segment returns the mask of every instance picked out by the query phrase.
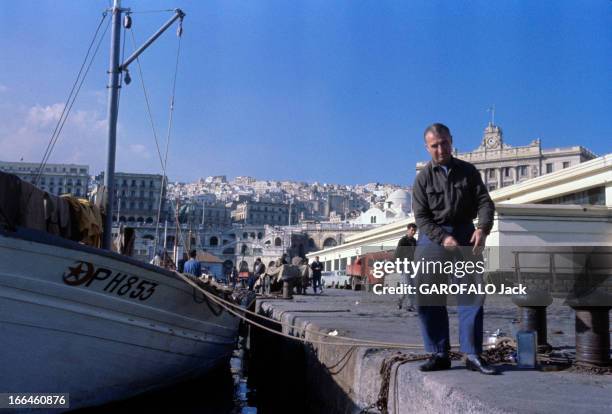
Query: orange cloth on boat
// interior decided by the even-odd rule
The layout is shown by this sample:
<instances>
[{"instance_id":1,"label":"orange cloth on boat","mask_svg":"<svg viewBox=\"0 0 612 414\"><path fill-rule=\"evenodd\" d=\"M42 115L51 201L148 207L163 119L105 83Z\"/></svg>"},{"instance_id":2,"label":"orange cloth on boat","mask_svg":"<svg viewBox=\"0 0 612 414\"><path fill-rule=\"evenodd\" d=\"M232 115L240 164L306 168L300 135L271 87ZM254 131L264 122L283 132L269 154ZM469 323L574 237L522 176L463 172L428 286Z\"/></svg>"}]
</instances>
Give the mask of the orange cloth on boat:
<instances>
[{"instance_id":1,"label":"orange cloth on boat","mask_svg":"<svg viewBox=\"0 0 612 414\"><path fill-rule=\"evenodd\" d=\"M79 241L88 245L96 247L101 247L101 242L103 227L103 222L100 209L93 205L88 200L69 196L60 196L69 203L74 220L72 223L78 226Z\"/></svg>"}]
</instances>

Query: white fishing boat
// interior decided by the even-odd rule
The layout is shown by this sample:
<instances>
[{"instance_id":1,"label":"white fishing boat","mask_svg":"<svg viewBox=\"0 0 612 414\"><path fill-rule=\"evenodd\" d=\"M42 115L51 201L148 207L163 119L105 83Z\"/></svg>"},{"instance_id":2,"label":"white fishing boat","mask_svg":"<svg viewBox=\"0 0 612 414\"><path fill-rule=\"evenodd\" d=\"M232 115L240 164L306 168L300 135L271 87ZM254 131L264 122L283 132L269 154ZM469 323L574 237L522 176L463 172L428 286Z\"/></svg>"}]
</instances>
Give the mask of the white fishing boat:
<instances>
[{"instance_id":1,"label":"white fishing boat","mask_svg":"<svg viewBox=\"0 0 612 414\"><path fill-rule=\"evenodd\" d=\"M212 368L229 359L236 344L238 319L207 299L168 271L133 259L32 230L20 229L15 233L0 233L0 387L3 393L70 393L70 409L94 405L129 397L145 391L203 375Z\"/></svg>"},{"instance_id":2,"label":"white fishing boat","mask_svg":"<svg viewBox=\"0 0 612 414\"><path fill-rule=\"evenodd\" d=\"M0 232L0 393L55 393L69 394L69 409L107 403L206 374L214 367L229 359L236 344L239 320L183 281L172 271L139 261L110 250L111 231L103 233L102 249L69 239L61 234L21 225L16 218L24 215L24 211L13 211L13 216L5 209L2 213L3 228ZM109 189L105 211L112 211L115 139L116 132L119 74L170 25L185 16L180 10L126 62L119 64L119 39L122 11L119 1L115 0L112 10L112 31L109 100L109 160L104 184ZM237 299L238 293L209 288L245 306L247 298ZM112 216L108 213L104 226L107 230L112 228ZM39 198L28 195L26 203L37 203ZM6 202L11 191L0 189Z\"/></svg>"}]
</instances>

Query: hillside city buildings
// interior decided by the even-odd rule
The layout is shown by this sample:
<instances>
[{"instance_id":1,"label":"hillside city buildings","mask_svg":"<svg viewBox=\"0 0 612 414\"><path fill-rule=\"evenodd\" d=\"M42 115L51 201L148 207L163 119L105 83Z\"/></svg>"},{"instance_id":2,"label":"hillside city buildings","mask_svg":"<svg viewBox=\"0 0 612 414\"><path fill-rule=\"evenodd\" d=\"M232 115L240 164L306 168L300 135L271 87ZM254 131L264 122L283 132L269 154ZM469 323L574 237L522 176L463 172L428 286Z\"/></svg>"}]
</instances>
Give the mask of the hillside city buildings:
<instances>
[{"instance_id":1,"label":"hillside city buildings","mask_svg":"<svg viewBox=\"0 0 612 414\"><path fill-rule=\"evenodd\" d=\"M345 185L315 182L311 183L282 180L261 180L247 175L229 179L224 175L205 177L191 183L168 182L162 175L118 172L116 176L116 195L113 210L114 234L122 225L136 228L135 257L147 261L157 252L165 250L176 258L186 251L194 248L216 257L223 262L223 273L238 265L251 265L256 257L261 257L265 262L274 260L284 253L303 256L309 252L339 247L364 231L411 219L411 188L388 184L372 183L361 185ZM480 146L472 152L454 152L455 156L473 163L481 172L483 180L491 191L574 167L597 156L582 146L545 149L538 138L526 146L513 147L504 142L501 128L490 122L485 129ZM37 163L0 162L0 170L15 174L30 182L36 181L39 187L54 194L70 194L80 197L86 197L96 185L103 183L103 173L90 178L88 165L46 164L41 172ZM552 200L567 203L582 199L597 205L605 198L598 189L586 189L581 193ZM426 166L425 161L416 164L417 172Z\"/></svg>"}]
</instances>

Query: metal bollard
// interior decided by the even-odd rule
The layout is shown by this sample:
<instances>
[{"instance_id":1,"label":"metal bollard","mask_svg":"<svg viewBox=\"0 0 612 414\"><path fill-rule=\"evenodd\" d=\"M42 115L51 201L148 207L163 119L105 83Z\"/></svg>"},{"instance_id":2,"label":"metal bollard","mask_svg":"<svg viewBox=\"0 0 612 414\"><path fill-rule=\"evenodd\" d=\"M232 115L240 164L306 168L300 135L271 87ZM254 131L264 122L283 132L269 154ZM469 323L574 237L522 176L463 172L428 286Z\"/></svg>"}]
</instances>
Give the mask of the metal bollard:
<instances>
[{"instance_id":1,"label":"metal bollard","mask_svg":"<svg viewBox=\"0 0 612 414\"><path fill-rule=\"evenodd\" d=\"M291 282L287 280L284 280L283 283L283 296L282 294L283 299L292 299L293 297L293 287Z\"/></svg>"},{"instance_id":2,"label":"metal bollard","mask_svg":"<svg viewBox=\"0 0 612 414\"><path fill-rule=\"evenodd\" d=\"M525 295L516 295L512 297L513 303L519 307L520 330L525 331L535 331L537 334L537 348L540 353L552 351L552 346L547 341L547 307L552 303L553 299L550 293L539 290L532 290Z\"/></svg>"},{"instance_id":3,"label":"metal bollard","mask_svg":"<svg viewBox=\"0 0 612 414\"><path fill-rule=\"evenodd\" d=\"M526 306L524 307L520 307L521 314L520 325L520 329L524 331L535 331L537 334L537 348L539 353L548 352L553 349L547 341L547 311L545 306L534 307Z\"/></svg>"},{"instance_id":4,"label":"metal bollard","mask_svg":"<svg viewBox=\"0 0 612 414\"><path fill-rule=\"evenodd\" d=\"M600 289L594 289L581 291L576 289L573 296L567 302L575 311L576 363L589 366L610 366L610 343L609 320L609 312L612 307L612 295Z\"/></svg>"},{"instance_id":5,"label":"metal bollard","mask_svg":"<svg viewBox=\"0 0 612 414\"><path fill-rule=\"evenodd\" d=\"M575 320L576 352L576 363L585 365L610 366L610 359L609 355L610 351L609 314L610 307L586 307L577 306L573 307L576 312Z\"/></svg>"}]
</instances>

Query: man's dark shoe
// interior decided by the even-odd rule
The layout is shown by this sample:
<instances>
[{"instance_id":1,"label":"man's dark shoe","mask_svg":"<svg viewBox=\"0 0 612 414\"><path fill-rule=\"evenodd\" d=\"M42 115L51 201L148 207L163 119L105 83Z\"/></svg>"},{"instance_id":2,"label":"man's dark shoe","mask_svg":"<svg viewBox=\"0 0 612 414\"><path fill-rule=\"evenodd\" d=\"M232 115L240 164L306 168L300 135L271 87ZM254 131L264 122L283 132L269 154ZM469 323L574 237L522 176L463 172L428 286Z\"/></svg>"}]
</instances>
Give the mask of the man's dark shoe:
<instances>
[{"instance_id":1,"label":"man's dark shoe","mask_svg":"<svg viewBox=\"0 0 612 414\"><path fill-rule=\"evenodd\" d=\"M451 361L449 357L443 357L435 355L428 359L428 361L423 364L419 367L420 371L426 372L444 370L450 369L451 365Z\"/></svg>"},{"instance_id":2,"label":"man's dark shoe","mask_svg":"<svg viewBox=\"0 0 612 414\"><path fill-rule=\"evenodd\" d=\"M479 356L467 356L466 359L466 368L472 371L476 371L486 375L494 375L498 373L495 368L489 365Z\"/></svg>"}]
</instances>

